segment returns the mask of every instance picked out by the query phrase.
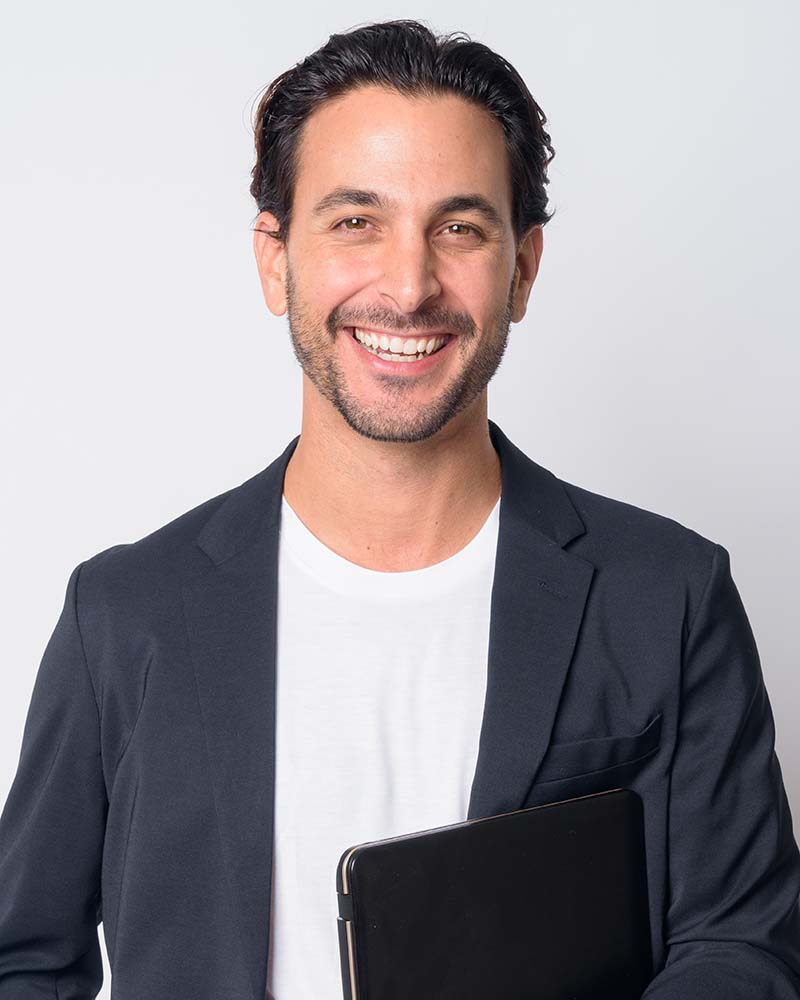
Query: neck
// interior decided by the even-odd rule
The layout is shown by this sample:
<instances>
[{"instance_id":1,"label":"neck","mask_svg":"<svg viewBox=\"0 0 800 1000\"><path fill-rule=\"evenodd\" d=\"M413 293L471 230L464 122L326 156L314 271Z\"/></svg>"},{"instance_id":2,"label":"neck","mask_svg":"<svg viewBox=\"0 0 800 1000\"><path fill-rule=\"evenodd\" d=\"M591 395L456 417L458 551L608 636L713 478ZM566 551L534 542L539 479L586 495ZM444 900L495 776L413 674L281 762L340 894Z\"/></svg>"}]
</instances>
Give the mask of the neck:
<instances>
[{"instance_id":1,"label":"neck","mask_svg":"<svg viewBox=\"0 0 800 1000\"><path fill-rule=\"evenodd\" d=\"M336 412L330 421L312 420L304 411L300 438L286 469L283 491L287 501L304 524L324 544L344 558L363 567L384 572L408 571L428 567L457 553L477 534L500 496L501 480L500 462L489 435L485 392L475 407L461 413L430 439L412 444L376 441L357 435Z\"/></svg>"}]
</instances>

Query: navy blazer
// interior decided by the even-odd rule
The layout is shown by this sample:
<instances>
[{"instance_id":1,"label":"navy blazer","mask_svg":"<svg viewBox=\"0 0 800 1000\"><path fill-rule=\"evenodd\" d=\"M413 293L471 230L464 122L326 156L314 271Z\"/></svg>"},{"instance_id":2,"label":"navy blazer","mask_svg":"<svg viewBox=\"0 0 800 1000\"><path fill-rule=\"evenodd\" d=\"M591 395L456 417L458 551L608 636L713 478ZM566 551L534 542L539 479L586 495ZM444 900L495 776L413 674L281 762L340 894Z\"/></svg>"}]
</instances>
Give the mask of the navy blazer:
<instances>
[{"instance_id":1,"label":"navy blazer","mask_svg":"<svg viewBox=\"0 0 800 1000\"><path fill-rule=\"evenodd\" d=\"M277 562L283 477L299 436L263 471L135 542L112 546L77 565L69 577L63 609L41 660L23 733L19 765L0 819L0 1000L90 1000L103 983L97 924L103 922L114 1000L264 1000L267 980L273 825ZM502 491L489 639L487 691L468 819L615 787L632 787L643 799L654 969L646 1000L797 1000L800 995L800 860L774 742L774 721L753 636L724 548L673 520L566 483L527 457L489 420L490 437L501 461Z\"/></svg>"}]
</instances>

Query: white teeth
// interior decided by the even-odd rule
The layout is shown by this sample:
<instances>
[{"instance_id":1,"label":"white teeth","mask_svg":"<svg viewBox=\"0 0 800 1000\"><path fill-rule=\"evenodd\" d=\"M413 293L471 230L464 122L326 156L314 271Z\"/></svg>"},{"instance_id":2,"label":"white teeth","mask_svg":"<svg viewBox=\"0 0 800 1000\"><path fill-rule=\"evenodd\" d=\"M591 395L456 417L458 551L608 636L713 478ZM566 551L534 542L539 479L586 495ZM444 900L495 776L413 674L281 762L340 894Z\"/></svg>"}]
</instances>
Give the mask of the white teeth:
<instances>
[{"instance_id":1,"label":"white teeth","mask_svg":"<svg viewBox=\"0 0 800 1000\"><path fill-rule=\"evenodd\" d=\"M392 361L414 361L441 348L449 338L445 336L437 336L430 338L405 338L396 337L390 338L385 334L379 335L353 327L354 336L368 350L380 357Z\"/></svg>"}]
</instances>

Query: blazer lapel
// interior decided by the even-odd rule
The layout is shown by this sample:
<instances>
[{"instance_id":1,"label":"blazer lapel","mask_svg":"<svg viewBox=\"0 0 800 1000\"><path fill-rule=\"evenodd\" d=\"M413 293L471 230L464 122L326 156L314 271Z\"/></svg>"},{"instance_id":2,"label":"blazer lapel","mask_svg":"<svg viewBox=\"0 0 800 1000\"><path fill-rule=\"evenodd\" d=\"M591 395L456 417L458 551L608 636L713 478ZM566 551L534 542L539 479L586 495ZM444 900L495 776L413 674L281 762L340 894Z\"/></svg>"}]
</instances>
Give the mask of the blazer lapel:
<instances>
[{"instance_id":1,"label":"blazer lapel","mask_svg":"<svg viewBox=\"0 0 800 1000\"><path fill-rule=\"evenodd\" d=\"M256 1000L265 996L272 875L275 744L275 696L278 562L281 503L285 470L299 439L298 434L269 466L226 495L195 540L209 558L208 567L182 586L188 636L208 750L209 775L213 787L225 867ZM586 530L558 478L523 454L490 419L489 433L501 462L502 491L497 552L492 592L487 685L477 764L471 791L468 819L520 808L544 757L576 640L593 571L592 565L562 547Z\"/></svg>"},{"instance_id":2,"label":"blazer lapel","mask_svg":"<svg viewBox=\"0 0 800 1000\"><path fill-rule=\"evenodd\" d=\"M279 518L285 468L300 436L295 437L276 460L254 477L231 491L205 525L196 542L211 560L207 569L182 588L192 660L194 666L200 709L207 740L209 773L213 787L222 850L233 904L253 985L253 998L262 1000L266 992L272 871L275 746L275 678L277 623L277 586Z\"/></svg>"},{"instance_id":3,"label":"blazer lapel","mask_svg":"<svg viewBox=\"0 0 800 1000\"><path fill-rule=\"evenodd\" d=\"M586 531L560 480L517 448L490 419L490 436L501 461L501 495L499 529L491 603L487 686L477 762L467 816L469 820L521 808L547 749L562 690L576 642L594 569L592 564L562 548L568 542Z\"/></svg>"}]
</instances>

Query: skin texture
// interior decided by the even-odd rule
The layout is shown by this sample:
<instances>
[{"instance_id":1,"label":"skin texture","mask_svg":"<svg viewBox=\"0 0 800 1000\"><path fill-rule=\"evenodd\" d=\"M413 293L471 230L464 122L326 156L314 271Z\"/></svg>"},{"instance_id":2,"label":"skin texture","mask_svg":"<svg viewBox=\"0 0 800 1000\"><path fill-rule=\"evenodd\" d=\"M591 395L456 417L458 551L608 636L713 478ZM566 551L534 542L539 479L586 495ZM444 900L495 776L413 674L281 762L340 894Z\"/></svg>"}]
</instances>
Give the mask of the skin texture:
<instances>
[{"instance_id":1,"label":"skin texture","mask_svg":"<svg viewBox=\"0 0 800 1000\"><path fill-rule=\"evenodd\" d=\"M329 549L366 568L392 572L424 568L455 554L474 537L500 495L500 466L487 432L487 388L506 350L510 325L523 319L542 253L542 226L532 227L517 245L511 223L512 201L508 159L501 127L488 113L453 94L411 98L371 85L323 103L306 122L300 143L291 221L285 244L263 233L278 228L278 219L264 211L255 222L254 249L266 305L275 316L287 314L293 349L303 371L302 434L285 473L284 495L301 520ZM410 376L405 363L379 373L364 350L352 341L350 325L421 337L443 329L458 335L444 357L426 373ZM387 204L379 206L348 202L315 214L316 202L339 186L376 191ZM491 222L476 209L442 212L435 207L442 199L461 194L480 194L498 211L499 223Z\"/></svg>"}]
</instances>

